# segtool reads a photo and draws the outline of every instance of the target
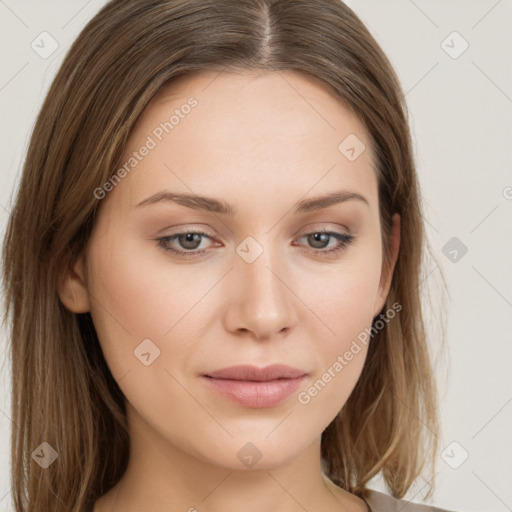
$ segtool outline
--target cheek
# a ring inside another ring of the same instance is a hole
[[[114,235],[112,230],[103,238],[109,241],[105,244],[100,243],[93,244],[89,257],[91,273],[90,288],[103,302],[104,309],[111,313],[110,321],[117,320],[129,331],[146,336],[150,335],[163,336],[186,311],[200,300],[209,283],[195,278],[197,272],[185,264],[174,264],[157,245],[156,241],[137,239],[118,232]]]
[[[347,259],[343,265],[324,275],[322,280],[313,283],[311,277],[304,276],[304,285],[302,292],[304,299],[320,322],[315,320],[315,324],[321,326],[316,332],[311,332],[310,338],[313,344],[310,353],[314,354],[317,370],[297,398],[300,404],[331,421],[337,414],[348,398],[356,383],[363,368],[369,345],[375,298],[378,290],[381,266],[378,251],[359,252],[353,259]]]
[[[148,246],[128,237],[114,236],[104,237],[108,244],[92,244],[88,260],[91,272],[88,286],[96,300],[92,300],[91,313],[105,359],[112,374],[127,399],[146,420],[157,423],[174,416],[177,402],[184,416],[191,421],[203,412],[178,383],[181,379],[180,370],[188,367],[193,359],[194,341],[197,336],[197,324],[194,320],[202,306],[198,303],[212,285],[208,280],[195,280],[193,270],[181,271],[186,267],[171,266],[157,250],[148,250]],[[184,431],[191,425],[185,421]]]
[[[134,357],[134,352],[144,340],[150,339],[159,350],[163,351],[163,341],[166,334],[171,336],[181,328],[180,319],[184,318],[206,290],[206,283],[198,283],[191,279],[187,280],[178,269],[165,265],[165,259],[157,252],[156,243],[154,251],[148,250],[147,244],[133,239],[109,232],[109,234],[91,243],[91,250],[88,256],[89,268],[88,286],[91,294],[91,313],[97,333],[107,361],[114,376],[122,376],[138,362]],[[176,343],[175,350],[179,353],[181,343]],[[186,343],[184,333],[180,331],[180,338]]]
[[[331,340],[330,346],[338,346],[357,334],[363,328],[372,324],[374,306],[378,291],[381,267],[380,254],[376,245],[374,249],[368,246],[368,250],[355,251],[338,265],[313,272],[305,271],[302,276],[298,276],[296,284],[303,299],[308,305],[324,326],[322,338]]]

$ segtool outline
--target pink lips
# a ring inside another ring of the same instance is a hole
[[[203,380],[214,390],[221,395],[231,400],[247,407],[258,408],[270,407],[276,405],[295,392],[307,374],[305,371],[297,369],[284,365],[274,365],[263,368],[258,368],[254,366],[244,365],[235,366],[212,372],[202,376]]]

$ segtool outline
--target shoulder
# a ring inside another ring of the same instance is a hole
[[[371,512],[452,512],[447,510],[432,506],[418,504],[404,500],[399,500],[377,491],[369,490],[368,493],[364,499],[368,505]]]

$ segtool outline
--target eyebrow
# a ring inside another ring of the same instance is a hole
[[[145,199],[136,205],[136,207],[158,203],[162,201],[173,202],[192,209],[207,211],[225,215],[232,217],[236,215],[236,209],[231,205],[225,202],[210,197],[179,193],[174,193],[166,191],[161,191]],[[355,192],[349,191],[339,191],[333,193],[300,201],[295,206],[294,214],[305,213],[322,209],[351,200],[357,200],[370,206],[368,200],[363,196]]]

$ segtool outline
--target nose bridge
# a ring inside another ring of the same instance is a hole
[[[265,236],[262,243],[251,237],[247,237],[237,248],[238,259],[235,266],[235,277],[240,284],[235,295],[236,327],[249,330],[259,337],[269,336],[291,326],[294,320],[293,307],[293,294],[286,285],[288,272],[281,259],[282,255],[278,249],[271,247],[271,236]]]

